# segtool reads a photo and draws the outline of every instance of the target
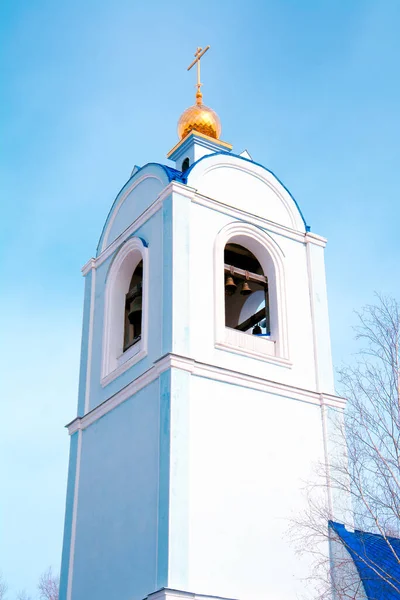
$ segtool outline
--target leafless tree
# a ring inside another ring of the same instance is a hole
[[[2,575],[0,573],[0,600],[5,600],[7,592],[8,587]]]
[[[38,586],[40,600],[58,600],[59,596],[59,576],[53,574],[51,567],[41,576]]]
[[[339,520],[347,527],[379,534],[392,561],[400,566],[397,538],[400,532],[400,304],[394,299],[377,295],[377,304],[366,306],[359,314],[356,335],[361,347],[354,364],[340,369],[340,394],[348,399],[345,417],[338,411],[331,412],[329,419],[331,450],[327,464],[317,465],[317,482],[306,485],[308,507],[305,513],[291,525],[291,533],[300,553],[313,553],[314,570],[311,576],[317,586],[320,599],[333,597],[337,600],[353,600],[360,597],[359,579],[347,549],[327,526],[328,520]],[[364,548],[356,553],[356,558],[367,566],[382,589],[400,594],[400,579],[393,573],[386,572]],[[331,548],[331,558],[327,553],[328,544]],[[386,596],[383,592],[377,600]]]
[[[41,575],[38,585],[39,598],[42,600],[58,600],[59,596],[59,576],[54,574],[53,573],[51,567]],[[0,573],[0,600],[6,600],[6,594],[8,587]],[[16,600],[32,600],[32,597],[24,590],[22,590],[16,594]]]
[[[31,596],[24,590],[21,590],[17,595],[16,600],[32,600]]]

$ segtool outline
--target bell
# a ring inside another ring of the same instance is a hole
[[[248,284],[247,280],[243,282],[240,294],[244,296],[248,296],[248,295],[252,294],[252,291]]]
[[[230,296],[233,295],[236,290],[237,286],[231,274],[226,279],[225,285],[225,289],[226,293]]]
[[[142,296],[138,295],[133,299],[131,303],[130,308],[128,315],[128,319],[131,325],[135,327],[141,322],[142,310]]]
[[[258,325],[257,325],[253,328],[252,333],[252,335],[258,335],[262,334],[262,330],[260,326]]]

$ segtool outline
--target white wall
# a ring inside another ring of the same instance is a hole
[[[306,507],[302,490],[304,482],[313,478],[313,464],[322,458],[323,444],[320,408],[314,405],[193,376],[190,387],[189,432],[189,532],[188,589],[200,593],[250,600],[260,596],[277,600],[292,600],[306,588],[300,579],[309,575],[309,563],[297,557],[287,537],[289,520]],[[178,426],[171,436],[180,435]]]

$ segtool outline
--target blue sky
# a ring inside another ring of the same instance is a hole
[[[12,590],[23,588],[33,592],[38,575],[51,564],[58,570],[60,561],[69,439],[63,426],[75,416],[83,293],[82,265],[93,255],[108,210],[135,163],[162,162],[177,140],[176,119],[194,99],[194,72],[185,72],[197,45],[212,45],[203,62],[204,101],[218,112],[223,126],[222,139],[233,143],[236,153],[247,147],[254,159],[274,171],[295,196],[313,231],[329,238],[326,255],[331,324],[335,366],[350,359],[355,347],[352,340],[353,310],[373,300],[374,290],[400,297],[400,204],[398,185],[400,122],[399,115],[400,3],[396,0],[271,0],[175,2],[98,1],[3,0],[0,7],[1,65],[3,76],[1,123],[1,275],[2,287],[0,302],[2,403],[1,407],[2,473],[0,567]]]

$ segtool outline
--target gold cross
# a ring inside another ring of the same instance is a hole
[[[196,96],[196,100],[197,104],[201,104],[202,100],[202,96],[201,89],[202,84],[200,78],[200,60],[202,57],[208,50],[210,47],[209,45],[203,49],[200,47],[198,47],[195,54],[195,60],[191,63],[187,69],[189,71],[197,62],[197,83],[196,85],[197,89]]]

